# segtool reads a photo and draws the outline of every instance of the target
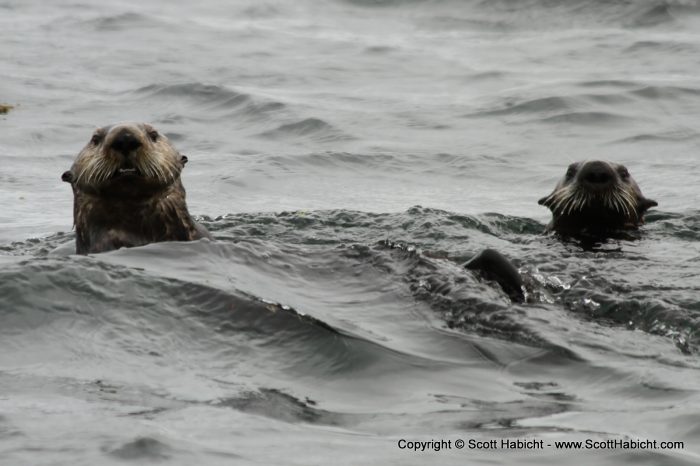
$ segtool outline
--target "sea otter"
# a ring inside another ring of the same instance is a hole
[[[643,223],[643,216],[648,209],[658,205],[656,201],[644,197],[638,185],[623,165],[604,161],[587,161],[570,164],[564,177],[557,185],[551,194],[539,200],[539,204],[548,207],[554,216],[545,230],[576,238],[600,239],[617,237],[626,238]]]
[[[76,253],[83,254],[104,252],[120,248],[144,245],[152,242],[171,241],[188,241],[211,236],[204,228],[192,219],[186,206],[185,193],[180,176],[187,159],[174,148],[165,136],[148,124],[122,123],[97,129],[88,143],[78,155],[70,170],[63,173],[62,180],[71,183],[74,197],[74,224],[76,232]]]

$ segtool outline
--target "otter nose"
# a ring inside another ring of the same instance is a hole
[[[137,136],[133,134],[130,130],[126,129],[121,129],[111,142],[110,146],[112,149],[124,155],[128,155],[132,151],[138,148],[142,145],[141,142]]]
[[[601,161],[595,161],[591,162],[587,162],[581,169],[578,176],[578,178],[592,185],[603,187],[613,183],[615,179],[615,172],[609,164]]]

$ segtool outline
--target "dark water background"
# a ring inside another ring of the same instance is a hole
[[[700,4],[692,0],[476,1],[206,1],[186,6],[166,2],[0,1],[0,102],[16,106],[0,119],[0,463],[9,465],[182,464],[697,464],[700,460],[700,229],[699,190]],[[59,180],[95,127],[123,120],[152,122],[191,160],[183,175],[190,207],[219,241],[153,245],[87,257],[63,256],[50,251],[71,240],[71,189]],[[569,163],[586,157],[626,163],[647,197],[657,200],[640,241],[610,242],[591,252],[540,234],[550,215],[536,201],[550,191]],[[398,449],[397,440],[516,438],[554,440],[644,439],[685,442],[685,448],[671,451],[449,451],[413,453]],[[484,247],[494,247],[515,260],[528,280],[531,294],[526,304],[512,304],[499,289],[460,269],[459,264]]]

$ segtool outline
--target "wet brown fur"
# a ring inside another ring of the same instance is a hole
[[[158,133],[152,126],[144,124],[125,123],[101,128],[95,131],[91,140],[78,155],[71,169],[63,174],[63,180],[71,183],[74,196],[74,224],[76,232],[76,253],[83,254],[104,252],[124,247],[132,247],[160,241],[188,241],[210,236],[206,230],[192,219],[186,205],[186,193],[179,176],[187,160],[174,148],[164,135]]]

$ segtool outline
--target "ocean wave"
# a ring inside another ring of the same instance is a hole
[[[700,97],[700,89],[696,88],[685,87],[670,85],[660,86],[662,85],[656,85],[654,86],[646,86],[640,89],[630,91],[630,94],[643,98],[653,100],[662,100],[685,99],[692,97]]]
[[[367,341],[361,345],[378,343],[376,329],[350,322],[346,317],[355,307],[339,298],[348,295],[382,296],[378,291],[392,282],[401,289],[405,307],[419,305],[442,328],[554,350],[559,347],[547,332],[535,331],[530,323],[512,312],[511,303],[496,284],[485,282],[459,266],[485,246],[500,249],[531,276],[531,303],[561,302],[571,311],[622,326],[631,325],[652,334],[665,334],[689,353],[698,345],[693,335],[699,331],[697,290],[684,284],[688,270],[686,264],[666,265],[661,285],[643,285],[645,276],[658,276],[657,263],[634,254],[637,243],[613,243],[595,252],[571,250],[567,245],[539,235],[544,225],[528,219],[494,214],[472,216],[416,206],[403,213],[383,214],[341,210],[226,215],[217,219],[201,219],[219,241],[212,243],[163,243],[87,258],[59,259],[46,254],[52,245],[71,241],[71,235],[63,234],[2,247],[10,264],[30,258],[19,275],[7,275],[2,292],[28,309],[28,315],[43,307],[61,304],[59,300],[25,304],[33,296],[20,296],[22,288],[33,287],[32,279],[50,283],[64,293],[77,289],[99,291],[95,298],[120,308],[125,305],[120,295],[145,296],[147,288],[163,309],[196,309],[195,315],[210,328],[226,333],[241,334],[254,328],[262,347],[266,338],[275,338],[274,346],[285,346],[283,335],[291,331],[289,345],[297,339],[320,342],[327,354],[343,352],[349,342],[340,336],[341,347],[333,350],[338,334]],[[700,216],[692,212],[683,215],[651,212],[641,242],[700,240]],[[621,275],[639,282],[622,288],[614,284]],[[541,266],[550,271],[544,276],[529,269]],[[604,254],[606,261],[593,267],[598,254]],[[308,288],[303,300],[293,290]],[[152,306],[151,298],[135,307]],[[527,305],[519,305],[518,310],[528,315]],[[394,312],[382,305],[375,312]],[[349,279],[349,288],[339,285]],[[136,290],[129,282],[141,283]]]
[[[568,124],[590,126],[632,124],[639,121],[639,118],[611,112],[595,111],[590,111],[586,112],[582,111],[580,112],[571,112],[554,115],[549,117],[543,118],[539,121],[546,123],[559,124]]]
[[[613,141],[614,144],[641,143],[655,142],[660,143],[680,143],[700,139],[700,133],[690,129],[683,129],[685,130],[665,131],[654,133],[646,133],[638,134],[626,137]]]
[[[667,236],[680,240],[693,242],[700,241],[700,211],[692,211],[684,213],[672,213],[653,210],[647,214],[647,229],[660,237]]]
[[[272,352],[278,370],[331,375],[388,358],[396,365],[401,358],[411,359],[356,336],[340,333],[327,324],[284,305],[231,289],[226,291],[192,282],[185,282],[106,261],[83,257],[59,258],[43,258],[6,264],[0,278],[0,289],[8,305],[0,313],[4,341],[16,348],[39,343],[24,336],[41,331],[41,345],[53,348],[55,358],[80,359],[84,365],[96,365],[102,359],[128,357],[141,360],[142,364],[169,359],[178,346],[192,352],[193,359],[210,358],[215,366],[239,367],[237,355],[258,351]],[[79,369],[72,363],[66,370],[78,375]],[[35,291],[30,294],[24,293],[28,288]]]
[[[470,118],[481,118],[502,117],[514,120],[524,118],[547,123],[569,123],[589,125],[634,120],[633,117],[618,113],[620,108],[633,102],[630,92],[624,91],[620,92],[599,94],[577,94],[566,96],[549,96],[532,99],[508,99],[505,104],[501,103],[494,105],[494,109],[484,109],[464,116]]]
[[[547,112],[555,112],[571,110],[580,105],[577,98],[571,97],[550,96],[546,97],[538,98],[516,103],[514,102],[507,102],[502,108],[491,110],[487,110],[476,113],[470,116],[478,117],[507,116],[521,114]]]
[[[590,126],[613,124],[617,126],[645,120],[644,116],[632,116],[634,111],[638,113],[639,103],[646,101],[686,102],[700,96],[700,90],[692,87],[669,84],[659,84],[651,85],[640,82],[624,81],[585,81],[577,84],[586,88],[597,88],[604,92],[594,93],[573,93],[569,95],[553,95],[529,99],[510,97],[474,112],[463,116],[467,118],[485,118],[500,117],[514,122],[527,121],[559,124],[563,123]]]
[[[134,92],[140,94],[144,94],[148,96],[172,98],[175,97],[183,97],[190,98],[202,104],[208,104],[215,103],[221,105],[230,105],[237,106],[249,101],[251,97],[249,95],[231,90],[221,86],[192,82],[194,83],[164,84],[153,84],[145,86],[135,90]]]
[[[675,40],[641,40],[634,43],[625,49],[626,53],[639,53],[643,54],[654,53],[671,53],[675,54],[682,53],[695,54],[698,50],[698,46],[690,42],[683,42]]]
[[[502,117],[513,123],[537,122],[549,124],[566,124],[587,126],[614,125],[618,126],[627,124],[638,123],[642,118],[629,115],[619,110],[620,104],[631,100],[622,96],[579,96],[567,98],[553,97],[548,97],[537,99],[492,110],[483,110],[465,115],[464,118],[481,118]],[[599,109],[595,110],[583,110],[589,108],[602,105],[617,111]]]
[[[687,309],[700,309],[700,303],[696,298],[700,289],[693,287],[674,289],[674,296],[657,297],[666,295],[667,287],[647,286],[634,290],[625,286],[617,286],[602,279],[598,278],[595,285],[599,290],[591,290],[591,283],[582,283],[581,289],[577,286],[566,292],[562,297],[565,304],[570,310],[597,322],[613,323],[629,330],[639,330],[668,338],[685,354],[692,354],[697,351],[700,340],[697,335],[700,330],[700,316],[689,313]]]
[[[161,461],[171,459],[175,449],[171,446],[158,439],[150,437],[139,437],[120,445],[111,446],[105,445],[102,449],[106,454],[119,460],[128,461]]]
[[[394,7],[419,3],[424,3],[428,0],[342,0],[343,2],[363,7]]]
[[[219,400],[215,405],[295,423],[303,422],[315,425],[336,426],[365,432],[386,433],[399,429],[403,432],[419,432],[427,425],[435,425],[460,430],[470,430],[516,422],[517,420],[550,415],[568,411],[572,406],[561,395],[557,398],[558,403],[552,403],[553,391],[531,389],[541,400],[530,399],[513,402],[490,402],[462,396],[439,394],[432,395],[436,406],[434,410],[422,413],[419,419],[402,412],[398,413],[386,412],[340,412],[320,408],[315,401],[307,398],[303,400],[278,390],[263,388],[257,391],[245,393],[235,397]]]
[[[609,88],[616,89],[629,89],[636,88],[640,87],[640,83],[636,81],[623,80],[613,79],[606,79],[602,80],[592,80],[582,81],[575,84],[582,87]]]
[[[294,244],[315,244],[320,241],[324,244],[345,244],[351,242],[372,244],[379,240],[390,238],[394,241],[409,243],[421,248],[446,251],[451,254],[462,255],[471,249],[472,254],[481,247],[470,236],[477,234],[479,240],[485,235],[508,239],[542,233],[544,225],[532,219],[502,215],[497,213],[474,216],[419,206],[415,206],[404,212],[384,214],[345,210],[315,211],[300,211],[252,214],[233,214],[202,221],[209,229],[231,240],[242,237],[264,237]]]
[[[87,19],[79,19],[71,18],[71,21],[75,23],[80,27],[87,27],[99,32],[108,31],[120,31],[138,29],[145,29],[167,25],[167,23],[158,18],[143,13],[131,12],[119,13],[99,16]],[[65,17],[58,21],[54,21],[53,25],[65,27]]]
[[[245,93],[230,89],[224,86],[192,82],[187,83],[169,84],[151,84],[139,88],[129,93],[141,99],[145,99],[164,104],[172,105],[172,101],[179,100],[186,104],[189,119],[194,116],[207,120],[219,120],[228,118],[240,120],[265,121],[275,119],[277,114],[286,110],[287,106],[280,102],[272,101]],[[169,116],[169,118],[175,118],[182,117],[181,113]]]
[[[570,0],[554,2],[550,0],[529,0],[514,2],[507,0],[477,0],[462,2],[451,0],[440,1],[416,0],[343,0],[360,8],[381,8],[389,11],[393,9],[414,12],[422,25],[426,25],[430,28],[437,28],[441,23],[451,29],[460,29],[499,32],[509,32],[536,28],[559,29],[575,26],[614,26],[628,28],[661,28],[682,22],[687,16],[700,13],[700,5],[694,0],[643,0],[632,2],[624,2],[601,0]]]
[[[307,118],[302,120],[281,125],[274,129],[266,131],[260,134],[258,137],[276,139],[295,139],[299,138],[319,141],[330,142],[355,139],[353,137],[339,130],[327,122],[317,118]]]
[[[665,27],[681,24],[684,19],[692,15],[696,15],[700,14],[700,3],[696,0],[648,0],[643,2],[632,2],[628,4],[621,2],[619,13],[615,17],[624,27],[633,28],[642,28]]]

